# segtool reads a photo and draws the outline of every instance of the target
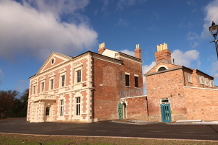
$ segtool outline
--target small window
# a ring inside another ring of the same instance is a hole
[[[64,114],[64,100],[60,100],[60,116],[63,116]]]
[[[135,76],[135,87],[138,87],[138,76]]]
[[[205,85],[208,86],[209,85],[208,80],[208,78],[205,78]]]
[[[189,72],[188,75],[188,82],[192,83],[192,76]]]
[[[49,116],[50,108],[51,107],[46,107],[46,116]]]
[[[81,70],[77,70],[79,71],[76,71],[77,75],[77,83],[81,82]]]
[[[160,98],[160,103],[163,104],[168,104],[169,103],[169,99],[167,98],[162,98],[161,100]]]
[[[37,93],[36,92],[36,86],[33,86],[33,94]]]
[[[41,85],[41,92],[45,91],[44,90],[44,82],[42,82]]]
[[[165,67],[161,67],[157,70],[159,71],[157,72],[166,70],[166,68]]]
[[[210,80],[210,87],[213,87],[213,80]]]
[[[126,86],[130,86],[129,79],[129,75],[127,74],[125,74],[125,84]]]
[[[54,64],[54,57],[51,61],[52,64]]]
[[[200,84],[203,84],[203,77],[199,75],[199,80]]]
[[[54,86],[54,79],[51,79],[50,82],[50,89],[53,90]]]
[[[79,116],[80,114],[80,97],[76,97],[76,115]]]
[[[65,75],[61,76],[61,85],[62,87],[65,86]]]

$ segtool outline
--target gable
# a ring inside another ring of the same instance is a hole
[[[147,74],[158,72],[158,69],[160,71],[166,69],[166,70],[169,69],[176,68],[180,66],[180,65],[171,64],[169,63],[162,62],[157,64],[153,67],[153,68],[146,73]]]
[[[40,69],[37,73],[37,74],[40,73],[44,72],[45,71],[55,67],[66,62],[67,61],[71,60],[72,58],[69,56],[54,52],[53,52],[47,59]]]

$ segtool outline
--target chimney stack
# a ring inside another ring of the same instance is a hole
[[[164,44],[157,45],[157,52],[155,52],[156,63],[163,61],[170,63],[172,63],[171,60],[171,53],[169,49],[168,51],[168,46],[165,42]]]
[[[99,46],[98,53],[101,54],[106,50],[105,43],[103,43],[99,44]]]
[[[135,57],[137,58],[141,58],[139,59],[143,58],[141,56],[141,52],[140,45],[138,43],[136,46],[135,53]]]

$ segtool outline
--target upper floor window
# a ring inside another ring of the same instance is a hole
[[[77,83],[80,82],[81,82],[81,70],[77,70],[79,71],[76,71],[77,77]]]
[[[192,83],[192,74],[188,73],[188,82]]]
[[[165,67],[161,67],[157,70],[159,71],[157,72],[166,70],[166,68]]]
[[[138,76],[133,77],[135,78],[135,87],[138,87]]]
[[[65,86],[65,75],[62,75],[61,78],[61,87]]]
[[[129,74],[125,74],[125,86],[130,86],[130,81],[129,83],[130,79],[129,77],[131,76]]]
[[[208,86],[209,85],[209,81],[208,78],[205,78],[205,85]]]
[[[210,87],[211,87],[215,86],[213,84],[213,80],[210,80]]]
[[[51,79],[50,82],[50,89],[53,90],[54,88],[54,79]]]
[[[36,92],[36,86],[34,84],[33,89],[33,94],[37,93]]]
[[[44,82],[42,82],[41,85],[41,92],[45,91],[44,90]]]
[[[200,84],[204,84],[203,80],[203,76],[200,76],[199,74],[199,80]]]

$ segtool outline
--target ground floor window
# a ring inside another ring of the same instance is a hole
[[[79,116],[80,114],[80,100],[81,102],[80,97],[76,97],[76,115]]]
[[[64,114],[64,100],[60,100],[60,116],[63,116]]]
[[[46,107],[46,116],[49,116],[50,111],[50,107]]]

